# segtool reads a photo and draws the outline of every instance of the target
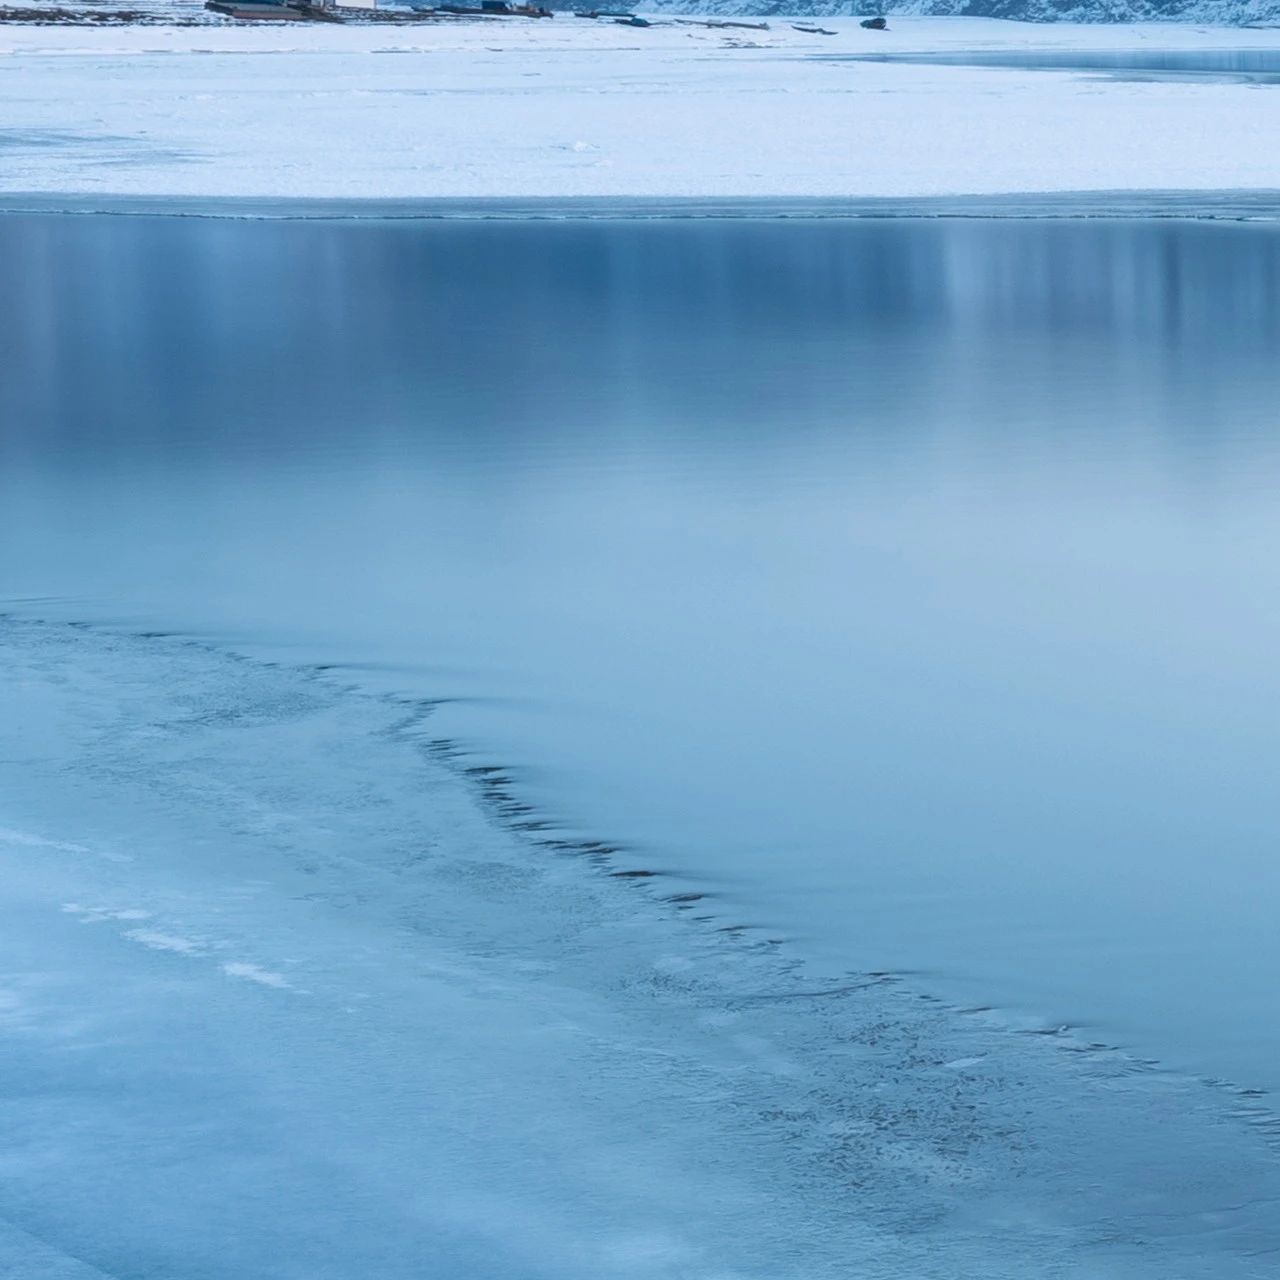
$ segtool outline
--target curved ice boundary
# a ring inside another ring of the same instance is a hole
[[[981,1011],[945,1008],[891,975],[859,974],[817,987],[788,949],[753,931],[718,926],[659,875],[620,867],[606,845],[551,837],[492,773],[463,771],[432,732],[432,705],[347,688],[330,672],[269,665],[189,640],[0,618],[0,1275],[282,1280],[519,1277],[523,1280],[820,1280],[850,1277],[1137,1277],[1228,1280],[1273,1274],[1280,1233],[1276,1119],[1262,1100],[1173,1075],[1066,1036],[1019,1034]]]
[[[1124,190],[903,197],[638,197],[350,199],[84,195],[0,193],[0,213],[155,215],[220,218],[296,220],[398,219],[413,220],[538,220],[705,219],[1042,218],[1175,219],[1246,221],[1280,220],[1280,190],[1181,191],[1177,190]]]

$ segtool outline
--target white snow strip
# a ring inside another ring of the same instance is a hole
[[[505,21],[396,27],[323,25],[84,28],[7,26],[0,30],[0,194],[270,198],[408,199],[522,197],[890,197],[1076,191],[1262,191],[1280,189],[1280,84],[1128,79],[1072,71],[833,61],[831,55],[977,50],[1280,49],[1280,31],[1163,26],[1040,26],[972,19],[893,19],[889,33],[863,32],[853,19],[823,18],[831,37],[796,32],[787,19],[772,18],[767,31],[719,30],[670,22],[643,30],[561,16],[550,22]]]
[[[277,989],[293,989],[292,985],[281,974],[264,969],[254,964],[241,962],[228,962],[221,966],[223,973],[229,976],[240,978]]]
[[[18,847],[94,856],[110,862],[123,863],[131,861],[128,856],[91,848],[82,844],[51,839],[29,833],[7,828],[0,828],[0,843]]]
[[[76,903],[65,903],[61,909],[63,913],[76,916],[84,923],[96,923],[106,921],[139,921],[151,918],[151,912],[139,909],[118,909],[87,907]]]
[[[964,1070],[977,1065],[986,1060],[981,1056],[971,1056],[969,1057],[959,1058],[943,1064],[944,1069],[958,1071]]]
[[[0,842],[22,847],[48,849],[61,852],[92,853],[90,849],[82,845],[54,840],[28,833],[0,827]]]
[[[186,955],[199,955],[206,949],[201,943],[179,936],[146,929],[134,929],[126,932],[124,936],[151,949]]]

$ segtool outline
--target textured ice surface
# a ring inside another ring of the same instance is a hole
[[[780,947],[752,931],[715,928],[661,876],[619,875],[606,850],[550,839],[494,788],[452,764],[448,744],[433,738],[431,705],[357,693],[323,673],[260,663],[175,638],[113,635],[73,626],[0,619],[0,1275],[55,1277],[297,1278],[338,1277],[796,1277],[1230,1277],[1271,1275],[1277,1246],[1275,1122],[1257,1099],[1182,1079],[1060,1035],[1019,1035],[986,1015],[919,998],[904,978],[860,974],[816,988]]]

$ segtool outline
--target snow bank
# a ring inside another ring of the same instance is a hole
[[[390,199],[529,197],[888,197],[1076,191],[1264,191],[1280,189],[1280,91],[1268,84],[1123,80],[1072,72],[827,61],[832,54],[1014,48],[1280,48],[1280,32],[1150,27],[1031,27],[988,20],[897,20],[888,34],[864,32],[851,20],[830,20],[835,36],[807,35],[776,19],[768,31],[718,30],[672,23],[642,30],[561,17],[553,21],[387,27],[0,28],[1,190],[10,193],[202,197]]]

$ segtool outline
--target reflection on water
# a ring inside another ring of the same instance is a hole
[[[901,62],[917,64],[1107,72],[1122,78],[1211,79],[1269,82],[1280,81],[1280,49],[1124,50],[1002,50],[937,53],[822,56],[822,60],[845,61]]]
[[[62,615],[196,630],[287,658],[351,664],[353,679],[457,698],[440,723],[489,759],[517,762],[525,791],[557,814],[715,887],[717,911],[786,932],[818,965],[923,970],[936,989],[994,1001],[1247,1084],[1278,1085],[1276,724],[1280,721],[1277,395],[1280,346],[1280,240],[1270,228],[1090,223],[281,224],[153,219],[12,217],[0,222],[0,593],[58,599]]]

